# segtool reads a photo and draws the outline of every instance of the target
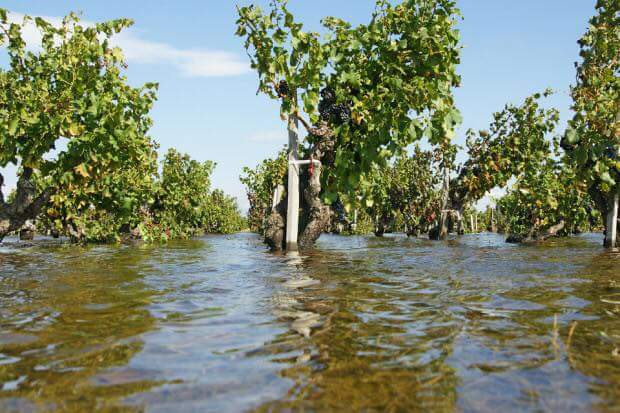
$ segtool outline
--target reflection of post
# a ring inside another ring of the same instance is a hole
[[[298,249],[299,213],[299,167],[297,163],[298,157],[298,121],[296,116],[290,114],[288,122],[289,144],[289,149],[288,184],[287,220],[286,231],[286,251],[297,251]]]

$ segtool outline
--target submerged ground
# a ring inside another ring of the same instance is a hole
[[[620,257],[603,252],[600,233],[535,246],[509,246],[496,234],[469,235],[443,244],[401,237],[386,238],[322,236],[315,253],[297,258],[268,254],[256,235],[240,234],[230,237],[208,237],[159,247],[95,247],[51,246],[22,249],[0,246],[0,411],[241,411],[322,410],[345,411],[617,411],[620,407]]]

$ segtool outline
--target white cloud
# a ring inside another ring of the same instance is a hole
[[[172,66],[185,76],[192,77],[216,77],[241,75],[249,71],[249,64],[236,54],[224,51],[199,49],[182,49],[163,42],[155,42],[143,39],[134,28],[129,28],[112,38],[112,44],[122,49],[128,63],[145,64],[159,64]],[[24,39],[31,49],[35,50],[39,47],[41,40],[41,34],[33,23],[25,25],[23,32]],[[10,12],[8,21],[22,23],[24,15],[20,13]],[[60,17],[40,16],[55,25],[60,25],[62,21]],[[93,22],[81,21],[82,25],[91,26]]]
[[[142,64],[168,64],[177,68],[183,75],[193,77],[207,77],[234,76],[246,73],[249,69],[249,64],[233,53],[222,51],[182,49],[176,48],[166,43],[149,41],[139,38],[135,30],[129,29],[122,32],[113,39],[113,44],[121,48],[128,62]]]
[[[282,144],[286,144],[288,141],[288,136],[285,129],[281,130],[263,131],[258,131],[250,135],[248,138],[249,141],[261,143],[270,142],[282,142]]]

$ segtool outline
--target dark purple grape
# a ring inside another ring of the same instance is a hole
[[[349,122],[351,118],[351,110],[343,103],[332,106],[331,113],[332,122],[339,125],[344,124]]]
[[[286,80],[281,80],[277,88],[277,91],[280,97],[285,98],[283,97],[288,97],[290,94],[290,89],[288,84]]]
[[[335,103],[336,99],[336,95],[334,90],[328,87],[326,87],[321,90],[320,94],[323,101],[331,103]]]
[[[321,100],[319,103],[319,108],[318,106],[320,116],[322,120],[326,121],[330,120],[333,103],[325,100]]]

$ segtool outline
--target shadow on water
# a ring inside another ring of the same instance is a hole
[[[304,256],[279,256],[266,253],[258,238],[248,233],[228,237],[207,237],[156,248],[102,247],[83,249],[55,247],[0,251],[0,411],[26,410],[271,411],[587,411],[615,411],[620,404],[620,257],[601,253],[600,236],[588,234],[539,246],[506,245],[501,236],[490,234],[471,235],[441,243],[402,237],[322,237],[316,251]]]

